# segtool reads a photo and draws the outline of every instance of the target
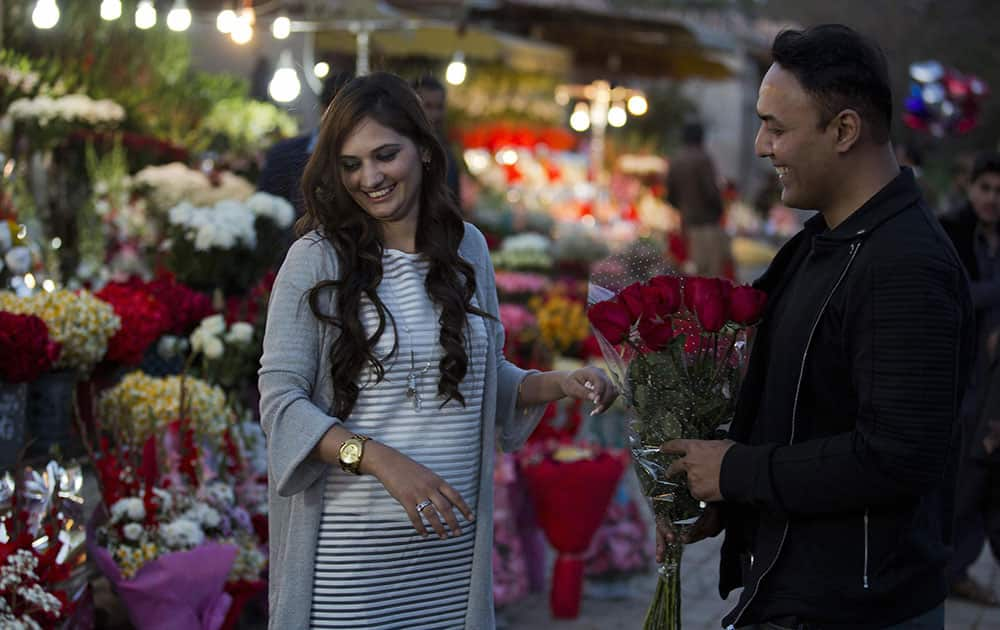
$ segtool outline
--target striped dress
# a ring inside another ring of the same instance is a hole
[[[327,477],[313,583],[311,622],[313,628],[360,629],[450,630],[463,628],[469,596],[475,528],[455,509],[463,535],[441,541],[430,527],[427,539],[418,536],[403,508],[372,475],[354,476],[335,469]],[[361,392],[345,427],[392,447],[435,472],[456,489],[475,513],[478,496],[483,399],[487,345],[485,324],[479,316],[469,316],[467,329],[468,373],[460,385],[467,406],[451,401],[441,410],[437,396],[438,366],[443,351],[439,343],[438,311],[423,286],[429,264],[418,255],[386,249],[383,259],[383,280],[377,292],[395,319],[398,342],[397,354],[383,362],[387,378],[376,385],[372,369],[365,370],[360,377]],[[377,313],[370,302],[362,300],[361,318],[369,335],[377,328]],[[411,370],[415,373],[423,408],[416,410],[412,398],[406,398],[406,382]],[[384,359],[392,348],[394,333],[389,322],[376,348],[376,355]]]

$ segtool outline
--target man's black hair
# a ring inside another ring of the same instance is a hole
[[[846,109],[852,109],[857,112],[875,142],[883,144],[889,141],[892,123],[892,96],[887,61],[881,48],[873,41],[846,26],[838,24],[825,24],[802,30],[785,30],[775,38],[772,47],[772,58],[779,66],[793,74],[806,91],[817,101],[822,113],[821,126],[826,126],[837,114]]]
[[[704,128],[699,122],[687,122],[682,129],[682,141],[685,145],[692,146],[697,146],[702,144],[704,137]]]
[[[971,170],[969,182],[974,182],[981,176],[988,173],[1000,174],[1000,153],[993,151],[987,151],[978,154],[975,159]]]
[[[411,86],[415,91],[424,90],[446,92],[446,89],[439,79],[432,75],[424,75],[414,80]]]

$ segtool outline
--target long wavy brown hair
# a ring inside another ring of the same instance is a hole
[[[383,278],[382,256],[384,247],[381,225],[356,203],[342,182],[339,158],[345,140],[364,119],[371,119],[412,140],[421,154],[430,156],[422,176],[416,248],[430,263],[425,285],[428,295],[440,309],[440,341],[444,354],[440,362],[439,396],[444,399],[442,406],[453,399],[466,404],[458,386],[469,369],[466,347],[467,313],[490,317],[471,303],[476,287],[474,268],[457,253],[465,231],[462,216],[452,193],[446,186],[446,155],[420,105],[419,98],[403,79],[388,73],[377,73],[353,79],[337,93],[322,120],[315,149],[306,166],[302,181],[306,213],[295,226],[298,236],[315,229],[332,245],[339,259],[338,278],[320,281],[308,293],[310,308],[318,319],[340,330],[329,351],[334,392],[332,412],[339,418],[348,418],[359,396],[358,378],[366,365],[372,365],[378,383],[384,378],[384,368],[374,349],[389,322],[396,331],[394,319],[376,291]],[[367,335],[360,318],[361,298],[368,297],[378,313],[379,323],[372,336]],[[332,288],[335,293],[336,308],[333,314],[322,311],[320,295]],[[389,358],[398,351],[395,341]]]

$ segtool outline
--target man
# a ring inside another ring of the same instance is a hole
[[[893,108],[887,63],[878,47],[846,26],[826,25],[802,31],[784,31],[772,43],[773,63],[762,82],[756,107],[762,123],[756,139],[756,153],[772,162],[781,181],[784,204],[819,211],[779,253],[757,284],[769,297],[727,441],[674,440],[663,445],[663,451],[684,455],[671,465],[671,473],[685,472],[694,497],[712,502],[688,540],[726,531],[720,567],[720,593],[744,586],[738,605],[722,622],[729,627],[792,628],[943,628],[947,549],[954,476],[948,456],[972,344],[972,305],[959,257],[922,199],[912,172],[898,167],[889,138]],[[659,545],[673,534],[660,526]]]
[[[712,160],[703,145],[704,129],[699,123],[687,123],[682,130],[683,146],[671,160],[667,179],[668,201],[681,212],[683,228],[696,274],[715,277],[723,275],[731,258],[729,240],[720,223],[723,212],[723,205]]]
[[[454,193],[456,200],[460,202],[460,181],[458,165],[451,149],[444,126],[446,110],[446,88],[435,76],[426,75],[413,82],[412,86],[420,98],[425,114],[437,133],[439,139],[445,149],[447,160],[447,178],[448,188]]]
[[[955,551],[949,566],[949,582],[954,595],[985,605],[997,605],[996,597],[989,589],[973,580],[967,571],[982,550],[988,532],[994,555],[1000,557],[1000,506],[990,500],[990,478],[1000,477],[1000,466],[994,457],[989,457],[983,442],[988,432],[988,420],[997,420],[981,401],[991,394],[990,364],[987,340],[1000,329],[1000,235],[997,228],[1000,217],[1000,153],[988,152],[977,155],[971,171],[966,201],[942,218],[942,225],[952,241],[969,277],[976,318],[976,355],[961,415],[963,432],[955,507],[956,514]]]
[[[294,205],[297,216],[303,213],[303,199],[300,183],[305,166],[317,142],[318,126],[308,133],[278,142],[267,151],[258,182],[258,190],[284,198]],[[322,112],[326,111],[339,89],[353,78],[353,74],[345,71],[329,76],[323,85],[319,100]]]

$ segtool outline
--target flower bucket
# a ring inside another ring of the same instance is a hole
[[[27,407],[27,384],[21,383],[11,384],[0,381],[0,470],[11,469],[16,463],[18,455],[24,444]]]
[[[60,447],[65,455],[71,443],[72,434],[73,400],[77,378],[77,373],[69,369],[46,373],[37,380],[29,384],[27,407],[27,430],[33,441],[30,447],[30,454],[45,455],[54,446]]]

